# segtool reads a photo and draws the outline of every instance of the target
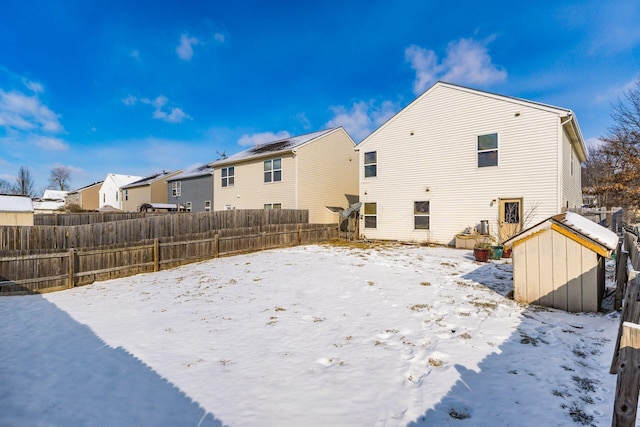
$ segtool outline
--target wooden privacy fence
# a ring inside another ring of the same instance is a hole
[[[174,236],[205,233],[216,230],[286,224],[308,224],[308,210],[258,209],[256,210],[238,210],[192,213],[169,213],[125,220],[92,223],[81,225],[55,226],[0,226],[0,257],[7,251],[23,251],[24,255],[41,250],[67,250],[71,248],[94,248],[118,244],[138,242],[147,239],[163,239]]]
[[[640,277],[638,273],[640,264],[640,246],[637,236],[630,229],[626,228],[623,234],[623,242],[618,245],[616,264],[616,291],[614,305],[616,309],[622,309],[618,333],[610,370],[610,374],[617,374],[617,380],[613,414],[612,426],[621,427],[631,427],[636,425],[638,400],[640,389],[640,324]]]
[[[322,242],[338,237],[337,225],[313,224],[282,224],[259,227],[249,227],[212,231],[202,234],[146,240],[131,244],[114,245],[98,249],[72,249],[50,253],[0,258],[0,293],[5,295],[49,292],[88,284],[98,281],[130,276],[136,274],[158,271],[206,259],[273,248]]]

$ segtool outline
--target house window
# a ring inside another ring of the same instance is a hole
[[[498,136],[496,132],[492,134],[482,135],[478,136],[477,146],[478,154],[478,167],[483,167],[498,166]]]
[[[191,212],[192,210],[192,202],[186,202],[186,210],[187,212]]]
[[[223,187],[234,187],[235,175],[234,167],[228,167],[226,168],[222,168],[221,170],[221,174],[222,178],[221,185]]]
[[[377,203],[364,203],[364,214],[365,228],[377,228]]]
[[[211,211],[211,201],[207,200],[206,202],[205,200],[204,206],[204,210],[207,211]]]
[[[172,197],[177,197],[181,196],[181,181],[176,181],[172,182]]]
[[[264,204],[264,209],[282,209],[282,204],[280,203],[266,203],[268,204]]]
[[[414,204],[414,229],[424,229],[428,230],[430,225],[430,201],[415,201]]]
[[[129,199],[128,189],[126,189],[125,192],[125,201],[128,201]]]
[[[225,205],[225,210],[231,210],[233,209],[232,205]]]
[[[282,159],[274,159],[272,160],[268,160],[264,161],[264,182],[277,182],[282,180]]]
[[[364,171],[365,177],[377,177],[377,154],[376,150],[371,152],[366,152],[364,155]]]

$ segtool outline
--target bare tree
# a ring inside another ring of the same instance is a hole
[[[0,178],[0,194],[12,194],[14,191],[14,189],[10,182]]]
[[[25,195],[30,197],[34,195],[35,187],[34,181],[31,174],[30,170],[25,166],[21,166],[16,179],[16,183],[14,187],[14,192],[17,194]]]
[[[601,206],[621,206],[625,208],[640,208],[640,78],[637,79],[633,87],[625,92],[622,97],[612,107],[611,117],[615,121],[605,136],[601,137],[602,145],[596,149],[590,150],[590,159],[585,166],[585,181],[583,185],[584,193],[595,195]]]
[[[50,170],[50,176],[49,180],[50,186],[57,190],[66,191],[70,190],[69,183],[71,179],[71,169],[66,166],[57,166]]]

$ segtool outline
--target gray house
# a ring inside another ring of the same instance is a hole
[[[189,212],[204,212],[213,210],[213,167],[209,165],[202,165],[167,179],[168,187],[168,203],[181,205],[183,209]]]

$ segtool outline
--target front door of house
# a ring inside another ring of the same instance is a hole
[[[499,210],[499,237],[501,242],[502,242],[514,236],[522,230],[522,198],[517,198],[515,199],[500,199]]]

